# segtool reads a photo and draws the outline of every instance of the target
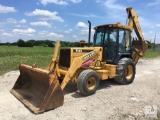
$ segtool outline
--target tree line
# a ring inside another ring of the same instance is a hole
[[[39,46],[48,47],[46,46],[50,47],[54,47],[54,41],[46,40],[31,40],[25,41],[21,39],[20,38],[17,42],[17,46],[20,47],[30,47]]]
[[[16,42],[10,43],[9,42],[5,43],[0,43],[0,46],[8,46],[6,45],[11,46],[26,47],[28,47],[40,46],[47,47],[54,47],[55,41],[51,40],[29,40],[27,41],[20,39]],[[61,47],[80,47],[84,46],[84,43],[83,45],[79,43],[81,42],[74,42],[64,41],[59,42],[61,43]],[[151,41],[146,40],[148,43],[148,48],[150,49],[154,47],[154,43],[149,42]],[[80,41],[85,42],[84,40],[80,40]],[[87,46],[87,42],[85,45],[86,46]],[[93,45],[92,41],[91,44],[92,45]],[[159,46],[160,44],[156,44]]]
[[[17,46],[20,47],[32,47],[37,46],[50,47],[54,47],[55,45],[55,41],[47,40],[31,40],[25,41],[21,39],[20,38],[17,42]],[[60,41],[61,47],[79,47],[83,45],[79,43],[81,42],[74,42],[64,41]],[[85,45],[87,45],[86,43]]]
[[[17,42],[18,47],[32,47],[37,46],[50,47],[54,47],[55,41],[47,40],[31,40],[25,41],[21,39],[20,38]],[[81,44],[79,43],[81,42],[73,42],[65,41],[61,41],[61,47],[80,47],[84,45]],[[154,43],[149,42],[151,41],[146,40],[148,43],[148,49],[149,49],[153,48],[154,44]],[[86,42],[84,40],[80,40],[82,42]],[[85,45],[86,46],[87,46],[87,42]],[[93,45],[92,41],[91,44],[92,45]]]
[[[36,46],[49,47],[54,47],[55,45],[55,41],[49,40],[29,40],[25,41],[25,40],[20,39],[16,42],[10,43],[9,42],[5,43],[0,43],[1,47],[3,45],[4,46],[9,45],[7,46],[11,46],[26,47],[32,47]],[[74,42],[64,41],[60,41],[61,47],[80,47],[83,45],[79,43],[81,42]],[[87,46],[87,42],[85,45]],[[81,41],[83,41],[82,39]]]

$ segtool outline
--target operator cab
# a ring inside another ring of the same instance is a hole
[[[99,46],[103,47],[103,61],[106,61],[108,63],[117,64],[120,59],[124,57],[128,57],[131,58],[132,54],[131,33],[131,27],[127,26],[124,26],[119,23],[115,24],[109,24],[98,26],[94,28],[95,30],[93,45],[96,47],[100,47]]]

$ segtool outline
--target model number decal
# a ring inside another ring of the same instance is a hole
[[[79,49],[77,49],[73,51],[76,52],[81,53],[83,51]]]
[[[96,54],[96,53],[97,52],[93,51],[87,55],[83,57],[83,60],[85,60]]]
[[[84,52],[88,52],[88,53],[92,51],[93,50],[86,50],[78,49],[74,49],[73,52],[80,53]]]

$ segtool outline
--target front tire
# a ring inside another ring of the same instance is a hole
[[[126,85],[132,83],[134,81],[135,75],[135,64],[134,64],[132,59],[128,58],[122,58],[119,62],[117,66],[116,73],[117,75],[114,79],[114,81],[120,84]]]
[[[77,85],[77,87],[80,92],[81,93],[87,96],[90,95],[94,94],[96,91],[98,89],[100,80],[98,75],[94,70],[90,69],[86,70],[85,70],[81,72],[78,78]]]

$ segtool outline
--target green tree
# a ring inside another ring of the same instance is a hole
[[[151,49],[152,47],[152,43],[150,41],[146,40],[148,43],[148,49]]]
[[[26,42],[26,47],[34,47],[34,42],[31,40],[30,40]]]
[[[24,40],[20,39],[17,41],[18,48],[19,47],[26,47],[26,42]]]

